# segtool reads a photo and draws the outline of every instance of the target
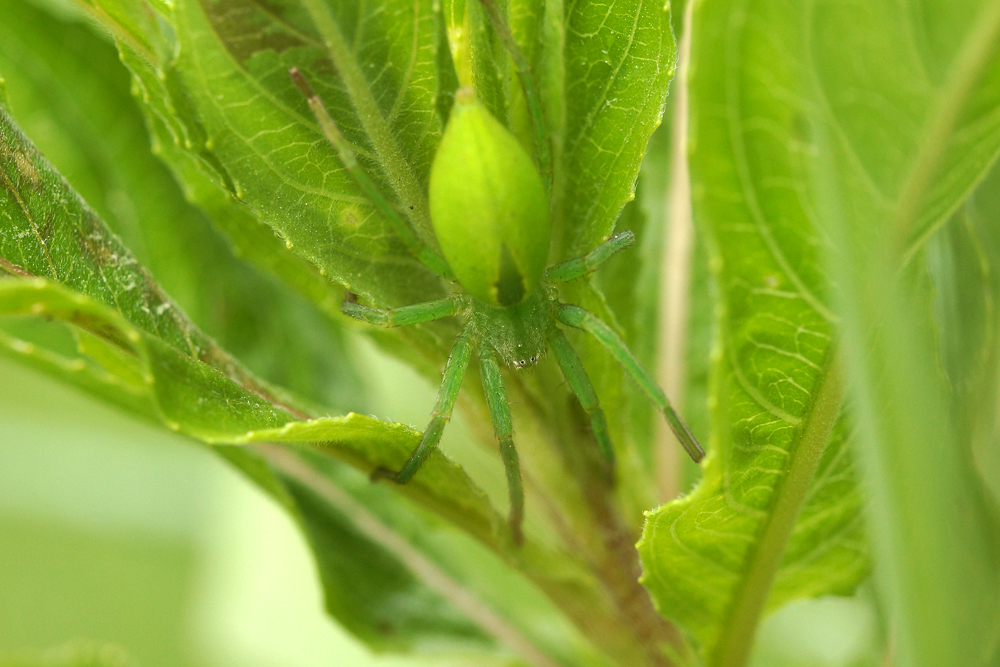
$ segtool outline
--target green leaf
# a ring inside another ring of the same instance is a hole
[[[404,538],[474,595],[502,614],[514,627],[562,664],[608,665],[607,659],[599,655],[587,639],[556,607],[560,602],[564,607],[572,595],[587,601],[588,594],[577,588],[582,582],[573,578],[568,569],[562,571],[563,581],[556,586],[558,570],[549,563],[548,586],[536,574],[529,579],[529,572],[517,573],[506,562],[466,533],[460,532],[414,504],[398,502],[392,489],[383,485],[371,484],[367,477],[320,454],[307,454],[306,460],[380,521]],[[584,601],[580,610],[581,615],[595,608]],[[607,620],[595,618],[593,623],[600,624]],[[529,563],[528,569],[538,569]]]
[[[380,466],[397,469],[403,465],[420,440],[420,433],[398,424],[389,424],[373,418],[351,413],[347,416],[289,423],[279,428],[268,428],[250,431],[244,434],[226,434],[219,442],[241,444],[253,442],[274,443],[319,443],[320,451],[331,451],[357,468],[370,473]],[[470,480],[461,468],[448,460],[436,449],[424,466],[431,465],[429,469],[422,468],[420,478],[400,487],[402,493],[420,500],[423,505],[436,511],[488,544],[495,543],[497,536],[503,533],[503,522],[481,492],[470,493]]]
[[[995,313],[997,243],[996,162],[990,174],[899,276],[892,226],[873,238],[869,229],[857,229],[841,213],[852,197],[831,187],[827,219],[837,251],[832,260],[833,275],[844,287],[838,307],[843,316],[845,340],[863,342],[866,354],[847,357],[857,382],[859,439],[857,455],[866,486],[875,489],[868,501],[873,549],[876,560],[875,581],[893,624],[901,665],[994,665],[1000,654],[1000,606],[994,593],[1000,583],[1000,532],[995,493],[996,366]],[[975,24],[993,23],[994,35],[1000,35],[1000,13],[987,9]],[[900,197],[900,206],[919,211],[919,206]],[[996,56],[981,63],[993,68]]]
[[[344,10],[345,36],[357,48],[346,64],[356,75],[349,91],[320,40],[313,19],[298,2],[265,8],[249,1],[190,3],[158,8],[163,17],[147,40],[167,42],[170,59],[151,59],[120,39],[121,57],[133,74],[153,137],[153,150],[168,163],[189,197],[204,209],[242,257],[270,273],[338,320],[344,287],[379,305],[404,305],[442,296],[441,282],[416,262],[350,177],[317,126],[305,101],[286,75],[289,67],[299,67],[322,97],[365,168],[383,192],[432,242],[423,189],[440,132],[443,106],[454,87],[453,73],[443,67],[437,49],[444,44],[439,21],[429,5],[382,12],[377,5],[337,5]],[[382,345],[431,377],[436,375],[456,331],[449,321],[371,335]],[[115,35],[122,32],[105,0],[93,0],[93,15]],[[367,116],[354,111],[359,94],[369,105]],[[389,165],[383,160],[386,146],[397,148]],[[383,24],[389,16],[410,16],[413,20]],[[369,132],[374,124],[379,129],[377,142]],[[130,0],[128,4],[142,7],[142,0]]]
[[[147,89],[152,98],[170,96],[156,103],[170,107],[184,125],[174,139],[215,171],[214,178],[284,238],[287,247],[310,261],[330,278],[379,304],[415,303],[441,291],[436,279],[413,259],[369,201],[365,199],[314,122],[305,101],[286,75],[291,66],[302,70],[318,92],[371,176],[425,236],[430,234],[424,189],[441,128],[437,107],[436,34],[431,6],[400,2],[390,10],[379,5],[340,4],[330,20],[353,51],[334,63],[312,16],[295,2],[268,11],[252,2],[180,2],[170,16],[176,29],[179,56],[167,66],[166,85]]]
[[[371,646],[397,650],[412,650],[420,643],[436,640],[447,627],[456,651],[466,644],[468,651],[492,646],[492,639],[417,578],[406,565],[359,530],[351,518],[333,509],[310,489],[292,478],[283,481],[297,504],[313,552],[319,555],[317,559],[326,595],[327,611],[346,628]],[[373,570],[379,573],[377,577],[372,576]]]
[[[98,0],[81,0],[80,4],[88,9],[96,16],[100,17],[102,23],[111,33],[114,38],[123,43],[151,63],[162,64],[166,59],[170,51],[169,40],[163,38],[157,26],[157,17],[152,7],[163,11],[169,4],[164,0],[152,0],[148,3],[144,2],[119,2],[105,3]]]
[[[833,346],[836,330],[824,260],[830,245],[824,224],[830,184],[842,195],[842,212],[864,238],[896,218],[898,200],[906,199],[912,176],[928,170],[927,157],[934,157],[926,194],[913,207],[912,220],[898,231],[899,246],[912,256],[927,233],[941,223],[982,175],[1000,146],[998,61],[982,60],[970,79],[961,58],[963,41],[978,34],[973,3],[831,3],[814,5],[735,1],[696,5],[690,90],[692,188],[697,221],[707,229],[720,299],[719,342],[712,382],[712,449],[701,484],[690,496],[651,513],[641,546],[645,582],[661,610],[698,638],[708,665],[742,664],[760,613],[794,597],[850,591],[867,569],[867,551],[859,515],[861,504],[847,440],[852,428],[842,416],[835,421],[842,391]],[[836,148],[836,164],[822,170],[828,146],[819,140],[823,132]],[[942,108],[954,123],[940,131]],[[956,90],[955,80],[975,83]],[[828,441],[821,431],[832,426]]]
[[[357,406],[358,384],[345,361],[341,331],[281,287],[238,261],[201,212],[189,205],[166,169],[151,153],[143,118],[131,97],[128,72],[124,72],[113,44],[79,23],[57,19],[25,3],[0,4],[0,69],[9,81],[11,112],[65,176],[195,322],[260,375],[298,391],[318,403]],[[268,242],[280,244],[271,231],[251,219],[239,228],[262,230],[243,245],[264,250]],[[226,212],[249,216],[240,205],[215,206],[203,195],[198,202],[210,206],[217,220],[226,220]],[[315,273],[321,294],[301,289],[307,296],[336,303],[330,283]],[[224,198],[224,193],[210,186],[198,191]],[[278,258],[298,260],[283,249]]]
[[[669,4],[633,0],[604,4],[566,0],[564,26],[548,28],[557,34],[543,38],[540,68],[546,109],[558,144],[555,181],[557,209],[553,222],[554,258],[560,260],[575,257],[587,252],[610,235],[623,206],[634,198],[634,187],[647,142],[661,119],[668,87],[673,76],[676,57]]]
[[[831,186],[827,220],[838,250],[830,265],[843,290],[837,310],[842,313],[847,365],[855,380],[858,431],[855,451],[867,490],[872,489],[867,500],[876,582],[893,626],[899,664],[910,666],[994,665],[996,661],[1000,623],[1000,606],[994,593],[1000,581],[1000,561],[997,548],[1000,533],[995,502],[989,499],[972,461],[969,423],[959,426],[952,420],[967,407],[948,403],[955,388],[948,385],[942,372],[922,271],[909,271],[900,280],[897,255],[886,238],[891,230],[872,240],[867,230],[852,229],[841,211],[847,201]]]

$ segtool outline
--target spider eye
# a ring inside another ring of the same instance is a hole
[[[429,193],[432,222],[441,251],[462,286],[476,298],[495,306],[511,306],[521,302],[535,289],[545,268],[549,243],[548,200],[540,177],[531,159],[514,136],[475,97],[470,88],[456,92],[454,105],[431,170]]]

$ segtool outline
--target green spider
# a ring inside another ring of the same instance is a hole
[[[588,331],[622,366],[665,416],[677,439],[696,462],[704,456],[702,448],[669,403],[662,389],[641,366],[616,332],[592,312],[559,301],[555,284],[587,276],[615,253],[635,243],[631,230],[614,235],[585,256],[545,268],[549,244],[548,205],[544,186],[534,164],[513,135],[478,102],[470,89],[459,90],[431,171],[429,190],[432,225],[444,258],[425,245],[368,178],[321,101],[297,68],[289,72],[349,173],[385,217],[415,257],[441,277],[459,283],[467,293],[428,302],[386,310],[360,305],[352,295],[341,305],[344,314],[383,328],[404,326],[457,316],[465,322],[450,352],[430,422],[414,452],[400,470],[375,469],[371,480],[388,479],[403,485],[413,477],[440,440],[453,409],[474,348],[478,347],[483,387],[508,482],[510,504],[509,525],[514,542],[521,544],[524,500],[518,457],[513,441],[512,421],[499,363],[518,369],[533,366],[550,348],[567,382],[590,419],[592,431],[609,471],[613,470],[614,453],[604,412],[579,357],[558,324]]]

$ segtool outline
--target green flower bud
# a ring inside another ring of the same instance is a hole
[[[546,265],[549,243],[548,202],[541,180],[531,159],[512,134],[479,103],[470,89],[464,88],[456,93],[454,106],[431,170],[429,192],[432,223],[442,253],[462,286],[477,299],[496,306],[511,306],[521,302],[536,288]]]

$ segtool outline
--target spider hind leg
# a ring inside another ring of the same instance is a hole
[[[605,415],[599,404],[599,400],[579,357],[566,336],[558,327],[553,326],[549,335],[549,345],[559,365],[564,377],[590,419],[593,434],[606,464],[609,476],[613,477],[615,456]]]
[[[557,314],[557,319],[560,323],[587,331],[592,336],[612,355],[647,395],[654,405],[662,411],[671,429],[690,457],[696,462],[700,462],[705,453],[700,444],[680,417],[672,407],[663,391],[656,382],[640,364],[617,333],[596,315],[580,307],[567,304],[560,304]]]
[[[520,546],[523,542],[524,495],[518,456],[513,443],[513,430],[510,410],[500,371],[500,367],[494,352],[480,349],[480,363],[483,387],[507,477],[510,506],[508,522],[514,542]]]

